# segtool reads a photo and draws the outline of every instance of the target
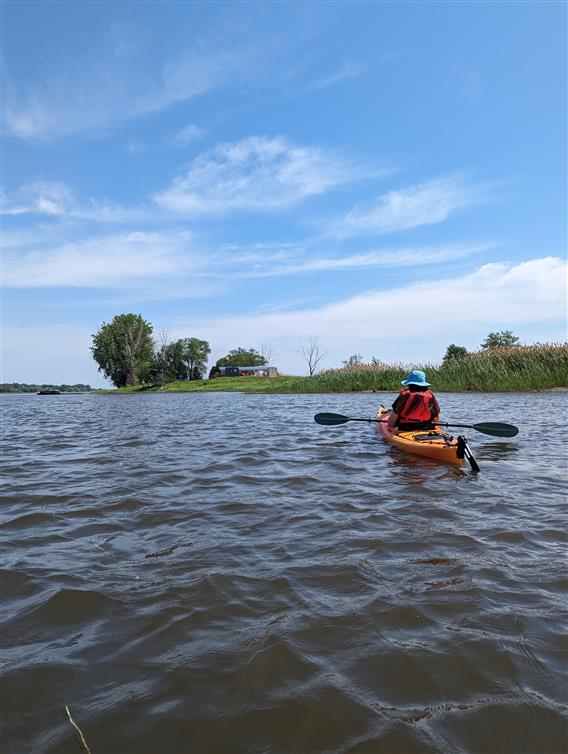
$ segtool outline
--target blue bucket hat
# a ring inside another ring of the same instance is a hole
[[[426,376],[424,372],[420,370],[412,370],[408,375],[407,379],[402,381],[401,384],[405,386],[410,385],[416,385],[426,387],[431,386],[426,380]]]

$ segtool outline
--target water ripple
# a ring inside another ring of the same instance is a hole
[[[563,635],[566,624],[565,453],[548,438],[565,430],[565,400],[563,394],[531,394],[532,422],[525,425],[525,395],[443,395],[444,416],[468,423],[493,419],[520,424],[524,429],[515,441],[470,437],[482,473],[438,465],[385,446],[371,425],[319,428],[311,418],[319,410],[373,416],[377,395],[287,396],[141,394],[124,396],[63,395],[49,401],[37,396],[3,397],[2,577],[3,717],[1,751],[8,753],[78,751],[76,734],[61,710],[69,704],[94,752],[125,754],[350,752],[354,754],[477,751],[487,754],[562,753],[567,746],[566,653]]]

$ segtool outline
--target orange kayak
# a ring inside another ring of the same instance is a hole
[[[441,462],[455,464],[462,464],[464,459],[458,456],[458,438],[447,433],[438,428],[430,430],[408,430],[400,431],[392,428],[386,423],[377,423],[378,430],[384,440],[403,451],[423,456]],[[376,415],[378,419],[389,419],[390,411],[381,405]]]

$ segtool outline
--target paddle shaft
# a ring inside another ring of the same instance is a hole
[[[471,428],[476,429],[475,425],[469,425],[437,422],[429,422],[433,426],[455,427],[466,428]],[[355,418],[350,417],[347,421],[355,421],[381,423],[388,423],[387,419]],[[405,420],[404,424],[425,424],[425,422],[406,422]]]
[[[469,428],[482,433],[494,436],[505,437],[515,437],[518,433],[518,428],[513,425],[499,422],[478,423],[473,425],[457,424],[446,422],[419,422],[405,421],[404,424],[409,425],[415,424],[419,430],[428,428],[427,423],[431,427],[450,427]],[[340,414],[330,413],[319,413],[313,417],[317,423],[327,426],[333,426],[342,424],[352,421],[371,423],[388,423],[389,419],[366,418],[348,417]]]

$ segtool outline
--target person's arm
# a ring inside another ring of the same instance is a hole
[[[392,406],[392,411],[389,417],[388,422],[389,427],[395,427],[398,422],[399,418],[398,412],[400,409],[406,398],[404,391],[403,390],[395,400]]]
[[[439,421],[440,415],[440,408],[437,400],[433,394],[432,396],[431,405],[432,421],[435,422]]]

